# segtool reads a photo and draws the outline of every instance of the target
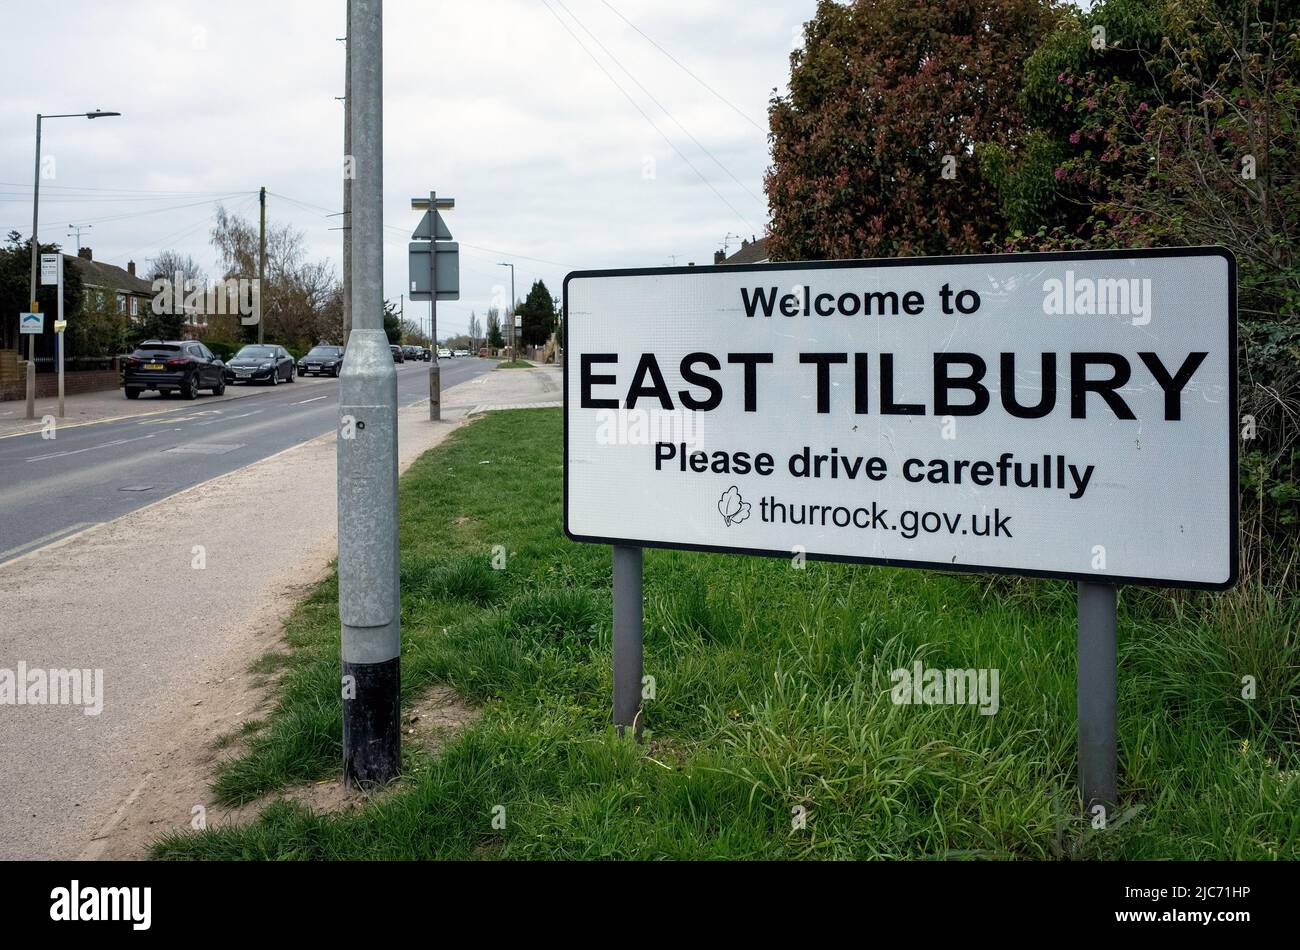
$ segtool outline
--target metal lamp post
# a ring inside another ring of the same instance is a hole
[[[511,271],[511,299],[508,317],[508,335],[510,354],[512,360],[515,358],[514,325],[515,288],[514,273],[514,264],[506,262],[499,262],[499,266],[509,267]]]
[[[31,241],[30,297],[33,312],[38,311],[37,290],[39,259],[38,224],[42,123],[44,119],[72,117],[91,119],[118,116],[122,113],[97,110],[83,113],[45,115],[38,113],[36,117],[36,142],[34,167],[33,218]],[[35,419],[35,335],[29,338],[26,380],[26,419]]]

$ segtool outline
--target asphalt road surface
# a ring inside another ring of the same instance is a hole
[[[204,394],[192,401],[157,399],[160,410],[174,403],[176,407],[156,414],[65,428],[53,439],[43,439],[40,432],[0,439],[0,564],[101,522],[117,518],[191,486],[238,469],[330,431],[338,424],[338,381],[331,378],[314,378],[276,387],[260,385],[256,396],[223,401]],[[398,407],[427,399],[429,363],[413,362],[398,365]],[[441,361],[441,383],[444,390],[495,368],[497,362],[473,357]],[[274,513],[258,513],[255,499],[250,499],[249,525],[274,523]],[[227,394],[246,392],[251,386],[227,387]]]

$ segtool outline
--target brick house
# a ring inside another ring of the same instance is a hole
[[[91,248],[81,248],[76,256],[63,254],[65,272],[75,269],[81,278],[84,293],[110,294],[121,311],[134,320],[144,316],[154,296],[151,282],[137,276],[135,261],[130,261],[125,269],[109,264],[94,261]],[[57,385],[54,371],[56,367],[57,345],[52,315],[46,319],[44,332],[35,338],[38,395],[47,396]],[[25,387],[25,370],[22,365],[26,356],[26,343],[23,339],[21,352],[15,347],[0,350],[0,400],[22,398]],[[111,360],[85,368],[86,372],[77,372],[76,353],[66,353],[72,363],[67,380],[67,392],[89,391],[116,387],[117,375]]]

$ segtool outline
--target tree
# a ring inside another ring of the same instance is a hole
[[[386,299],[384,303],[384,313],[383,320],[384,330],[390,344],[402,344],[402,323],[395,304]]]
[[[1022,64],[1054,17],[1046,0],[855,0],[849,4],[819,0],[815,16],[806,24],[803,48],[792,53],[789,94],[772,100],[770,112],[773,165],[765,183],[772,217],[768,251],[776,259],[815,259],[973,252],[999,229],[999,201],[974,154],[978,143],[1009,141],[1021,124],[1017,98]]]
[[[525,300],[516,309],[516,314],[522,317],[521,339],[523,343],[533,346],[542,346],[555,329],[557,318],[555,302],[541,279],[534,282]]]
[[[0,253],[0,347],[13,348],[19,345],[18,314],[29,310],[31,304],[30,293],[31,240],[24,240],[18,231],[10,231]],[[74,266],[64,266],[64,314],[70,320],[77,315],[82,305],[83,289],[80,274]],[[37,284],[37,300],[43,313],[52,314],[57,312],[56,287]],[[62,248],[56,244],[41,244],[38,253],[60,253]],[[69,345],[69,355],[111,355],[111,353],[84,353],[72,350]],[[53,338],[52,319],[46,319],[46,334]]]
[[[473,310],[469,319],[468,330],[469,345],[471,349],[475,348],[483,336],[481,322]]]
[[[499,308],[495,307],[490,307],[486,314],[487,328],[486,339],[487,345],[495,349],[502,349],[505,345],[501,328]]]
[[[144,339],[174,340],[183,337],[186,324],[203,324],[203,318],[197,314],[188,314],[182,306],[162,307],[152,302],[126,328],[127,345],[133,347]],[[171,297],[179,293],[183,297],[192,289],[207,289],[207,278],[201,266],[191,257],[172,250],[166,250],[150,260],[143,276],[148,281],[166,280],[173,285]]]
[[[424,332],[422,323],[410,318],[402,319],[401,342],[408,345],[430,346],[429,336]]]
[[[305,259],[304,234],[290,226],[267,224],[266,285],[260,288],[261,312],[265,322],[264,337],[291,348],[304,349],[324,339],[342,339],[342,304],[339,283],[331,264],[324,260],[312,262]],[[258,228],[219,205],[210,238],[220,257],[224,279],[255,279],[258,274]],[[257,339],[257,326],[240,324],[245,340]]]

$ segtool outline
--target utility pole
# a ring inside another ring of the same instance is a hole
[[[350,223],[354,240],[351,283],[353,327],[339,385],[338,478],[338,564],[342,670],[344,778],[349,787],[367,788],[386,784],[397,776],[400,763],[399,687],[400,607],[397,502],[397,374],[384,328],[383,269],[382,0],[349,0],[349,60],[352,143],[355,153],[354,201]]]
[[[355,172],[355,162],[352,155],[351,126],[352,95],[351,90],[351,44],[349,40],[352,28],[350,3],[348,3],[345,43],[344,143],[343,221],[343,319],[345,348],[352,328],[351,272],[352,260],[352,178]]]
[[[260,190],[259,260],[258,267],[258,298],[261,302],[265,287],[266,247],[266,189],[263,185]],[[264,342],[265,308],[259,306],[257,340],[259,344]]]

